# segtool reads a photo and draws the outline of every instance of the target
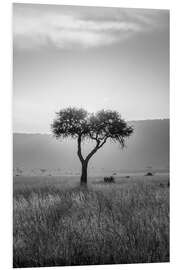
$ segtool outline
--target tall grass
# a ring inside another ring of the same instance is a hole
[[[34,186],[30,188],[14,189],[14,232],[13,261],[14,267],[53,266],[72,265],[138,263],[161,262],[169,262],[169,189],[165,182],[162,183],[150,181],[148,183],[144,181],[127,181],[127,183],[111,184],[96,184],[87,189],[83,189],[79,187],[74,187],[63,189],[57,186],[43,185]]]

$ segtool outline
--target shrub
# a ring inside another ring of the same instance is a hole
[[[149,172],[147,172],[145,176],[153,176],[153,173]]]
[[[114,177],[112,176],[108,177],[104,177],[104,182],[109,183],[114,183],[115,181]]]

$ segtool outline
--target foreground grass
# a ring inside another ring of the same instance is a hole
[[[119,181],[118,184],[104,184],[98,183],[91,186],[86,190],[76,187],[63,188],[57,185],[51,185],[35,184],[21,188],[14,188],[14,234],[13,261],[14,267],[23,267],[73,265],[128,263],[169,262],[169,189],[166,181],[126,181]]]

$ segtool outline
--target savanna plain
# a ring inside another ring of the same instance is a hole
[[[14,177],[13,194],[13,267],[22,267],[58,266],[77,265],[118,264],[165,262],[169,262],[169,175],[155,175],[153,176],[144,176],[144,175],[125,177],[126,176],[115,176],[115,183],[104,183],[103,177],[89,177],[88,182],[88,187],[84,188],[80,186],[78,177],[28,177],[22,176]]]

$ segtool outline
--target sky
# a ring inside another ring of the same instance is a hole
[[[33,133],[49,133],[52,121],[55,116],[55,112],[68,106],[83,107],[90,112],[94,112],[104,108],[119,111],[125,120],[136,120],[169,118],[169,10],[163,10],[113,8],[68,6],[56,5],[23,4],[13,4],[13,128],[14,132]]]

